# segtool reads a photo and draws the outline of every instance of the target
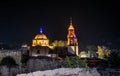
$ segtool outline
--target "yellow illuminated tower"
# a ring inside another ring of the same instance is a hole
[[[72,18],[70,18],[70,22],[68,30],[67,39],[67,45],[71,47],[68,48],[72,48],[70,49],[74,51],[77,56],[78,54],[78,43],[77,38],[75,32],[75,30],[72,23]]]

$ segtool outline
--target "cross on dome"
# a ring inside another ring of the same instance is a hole
[[[40,28],[40,33],[43,33],[43,30],[44,29]]]

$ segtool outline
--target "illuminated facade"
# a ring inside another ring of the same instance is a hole
[[[73,45],[77,46],[78,45],[77,38],[76,37],[74,28],[72,23],[72,19],[70,19],[70,24],[68,30],[67,41],[67,45],[73,46]]]
[[[78,51],[78,43],[77,38],[75,32],[75,30],[72,23],[72,19],[70,19],[70,23],[68,28],[67,41],[67,42],[60,41],[56,41],[53,43],[52,43],[51,47],[49,44],[49,40],[46,36],[46,35],[43,34],[42,29],[40,29],[40,33],[37,35],[35,37],[32,41],[32,45],[31,54],[32,56],[34,52],[34,55],[38,55],[36,56],[41,55],[43,55],[43,52],[41,52],[41,49],[43,51],[41,48],[41,47],[39,49],[39,51],[38,49],[38,47],[35,46],[38,46],[46,46],[50,48],[50,49],[54,49],[54,47],[62,47],[60,48],[65,47],[67,47],[67,51],[70,53],[78,56],[79,52]],[[37,49],[39,52],[40,49],[40,53],[41,54],[37,54],[39,53],[35,51],[37,50],[34,48],[37,48]],[[44,55],[47,55],[48,54],[48,50],[47,53],[46,51]]]
[[[38,33],[32,41],[32,46],[49,46],[49,40],[46,36],[46,35],[43,34],[42,30],[41,28],[39,35]]]
[[[68,29],[67,42],[68,47],[72,49],[75,53],[78,57],[78,43],[77,38],[75,34],[75,30],[72,23],[72,17],[70,20],[69,28]]]

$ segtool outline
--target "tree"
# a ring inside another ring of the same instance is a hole
[[[88,52],[88,57],[96,57],[96,55],[97,47],[94,45],[89,45],[86,47]]]
[[[97,47],[94,45],[89,45],[85,48],[87,48],[87,50],[93,51],[97,51]]]
[[[58,42],[58,46],[65,46],[65,42],[61,40],[59,41]]]
[[[115,67],[119,68],[120,67],[119,63],[120,65],[120,54],[119,56],[120,52],[119,51],[117,52],[112,52],[108,58],[108,61],[110,65],[110,67],[114,67],[117,68]]]
[[[65,59],[64,61],[63,59],[62,65],[63,67],[68,68],[78,68],[76,67],[86,68],[87,66],[87,61],[86,60],[82,60],[78,57],[77,56],[75,57],[68,57],[68,55]]]
[[[97,50],[98,57],[103,58],[109,57],[111,49],[110,51],[107,47],[103,46],[98,46],[98,52]]]
[[[62,47],[66,45],[66,42],[61,40],[57,41],[59,40],[55,40],[52,44],[52,46],[57,47],[58,46]]]

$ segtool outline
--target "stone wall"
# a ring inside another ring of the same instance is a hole
[[[19,72],[20,74],[19,70],[19,67],[18,66],[9,68],[6,66],[0,66],[0,76],[16,76]]]
[[[21,66],[21,52],[18,50],[0,50],[0,63],[1,61],[4,57],[9,56],[13,58],[19,66],[20,64]]]
[[[62,67],[60,66],[60,62],[56,60],[48,59],[46,59],[42,58],[44,59],[40,58],[42,59],[38,58],[32,58],[30,59],[29,59],[26,65],[23,65],[26,67],[22,68],[23,73],[24,72],[31,72],[41,70],[41,71],[46,70],[50,70]]]

